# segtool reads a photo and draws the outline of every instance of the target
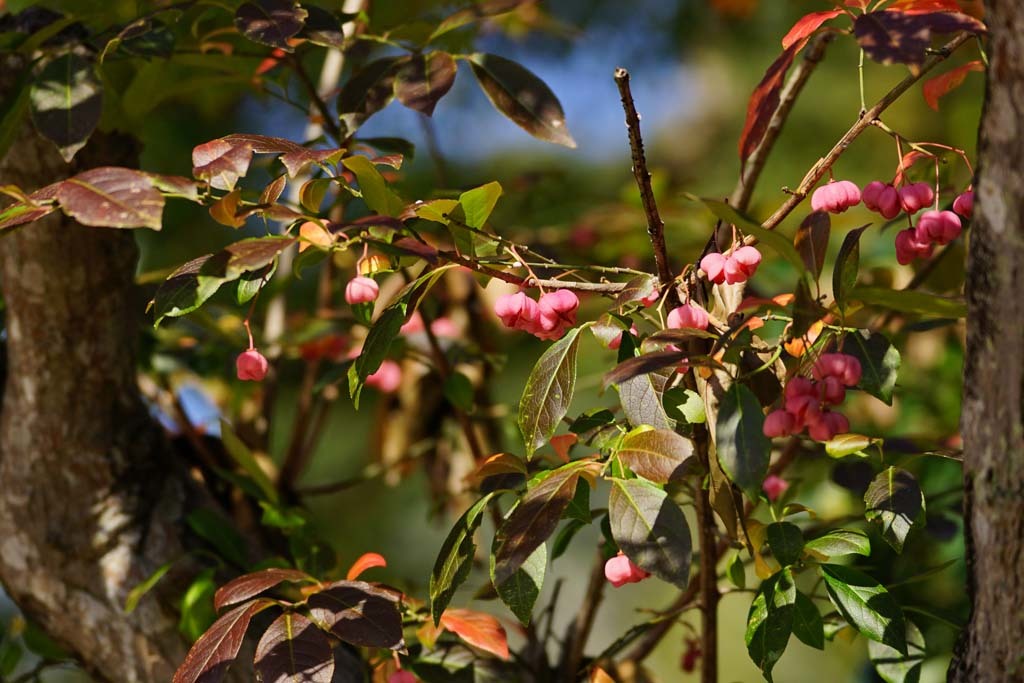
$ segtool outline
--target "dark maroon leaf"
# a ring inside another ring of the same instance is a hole
[[[338,112],[347,134],[351,134],[371,116],[389,104],[395,95],[394,83],[397,69],[410,58],[386,57],[371,62],[355,73],[343,87],[337,101]]]
[[[117,167],[99,167],[74,176],[61,183],[57,189],[56,197],[64,211],[83,225],[103,227],[127,228],[146,227],[156,230],[160,230],[164,197],[153,185],[153,179],[147,174],[136,170]]]
[[[604,386],[623,383],[635,377],[668,367],[677,365],[688,359],[688,353],[681,351],[666,350],[647,353],[640,356],[628,359],[619,364],[612,370],[604,375]]]
[[[749,101],[745,125],[739,141],[739,154],[742,165],[746,160],[760,144],[767,130],[768,125],[780,102],[780,92],[784,82],[785,76],[795,57],[806,41],[806,38],[789,46],[767,69],[764,76],[753,92]]]
[[[893,9],[861,14],[854,20],[854,34],[861,47],[870,58],[883,64],[902,63],[917,65],[925,60],[927,50],[931,45],[933,34],[946,34],[964,31],[979,34],[985,31],[984,25],[979,21],[965,14],[946,12],[907,13]]]
[[[295,569],[279,568],[271,568],[244,575],[233,580],[218,589],[214,597],[214,608],[219,611],[225,606],[243,602],[283,582],[311,582],[315,580],[304,572]]]
[[[632,432],[624,437],[616,456],[634,472],[648,480],[660,484],[665,484],[679,476],[684,470],[684,464],[692,454],[693,447],[690,441],[673,431],[662,429]]]
[[[102,84],[96,76],[93,63],[74,53],[68,53],[47,64],[32,84],[30,92],[31,116],[37,130],[56,145],[65,161],[70,161],[86,142],[98,123],[102,112]]]
[[[257,646],[254,663],[261,683],[332,683],[335,665],[331,643],[323,632],[305,617],[294,613],[284,613],[275,620],[264,633]]]
[[[633,278],[627,282],[623,290],[622,289],[616,297],[615,302],[616,306],[622,306],[628,303],[646,298],[658,290],[658,279],[650,275],[641,275]]]
[[[403,650],[405,645],[402,633],[402,621],[398,608],[399,596],[394,592],[360,581],[340,581],[330,585],[327,589],[310,596],[308,602],[311,618],[345,642],[360,646],[389,648],[395,650]]]
[[[281,236],[269,236],[265,237],[245,239],[227,246],[215,255],[202,267],[201,274],[207,276],[214,276],[229,280],[237,278],[244,273],[256,270],[270,264],[282,251],[296,242],[298,238]]]
[[[450,54],[438,51],[414,56],[399,67],[394,85],[397,98],[405,106],[420,112],[428,116],[432,114],[437,103],[450,89],[454,82],[457,70],[457,64]]]
[[[494,585],[500,585],[513,576],[537,547],[546,541],[556,528],[562,515],[575,493],[577,483],[582,469],[579,462],[564,465],[527,491],[497,532],[493,543],[495,567],[493,571]]]
[[[256,0],[252,2],[246,2],[237,9],[235,16],[235,27],[250,40],[290,52],[293,50],[287,40],[296,35],[303,27],[308,12],[290,0]]]
[[[281,175],[265,187],[260,196],[259,203],[266,205],[273,204],[279,199],[285,188],[287,180],[285,175]]]
[[[254,615],[263,610],[274,605],[273,601],[262,599],[241,605],[223,615],[193,644],[184,661],[175,673],[172,683],[217,683],[223,679],[237,655],[250,622]]]
[[[37,220],[57,210],[56,197],[61,181],[44,187],[27,196],[32,203],[18,202],[0,210],[0,229],[11,228]]]
[[[341,27],[341,20],[330,12],[314,5],[306,5],[305,8],[308,14],[303,27],[298,36],[316,44],[329,47],[343,47],[345,37]]]
[[[662,400],[665,388],[673,369],[662,369],[656,371],[638,375],[622,382],[618,385],[620,401],[625,415],[630,424],[635,427],[646,424],[656,428],[673,429],[676,422],[667,415]]]
[[[823,211],[817,211],[810,214],[801,224],[795,236],[794,245],[807,268],[816,278],[820,276],[823,267],[830,235],[830,228],[831,224],[829,214]]]
[[[563,110],[556,96],[543,81],[520,64],[496,55],[478,53],[471,56],[470,61],[473,72],[485,93],[497,110],[533,136],[543,140],[571,148],[577,145],[568,131]]]
[[[185,263],[172,273],[158,288],[153,301],[155,325],[159,325],[164,316],[178,316],[183,315],[197,308],[217,290],[219,283],[208,292],[204,291],[208,287],[201,287],[198,275],[203,265],[212,258],[212,255],[205,255]]]
[[[193,174],[196,178],[209,182],[212,187],[228,191],[232,190],[240,177],[247,173],[253,154],[252,148],[244,145],[234,145],[223,139],[216,139],[195,147],[192,152]]]

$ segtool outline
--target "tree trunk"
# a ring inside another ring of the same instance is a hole
[[[163,599],[145,598],[130,616],[123,608],[128,592],[165,562],[184,558],[182,515],[203,492],[189,480],[141,398],[136,381],[136,345],[144,304],[133,281],[138,253],[131,231],[86,228],[58,212],[0,238],[0,280],[5,308],[7,371],[0,426],[0,582],[25,614],[75,655],[96,679],[121,683],[167,683],[187,650],[171,606],[182,590],[171,573],[157,592]],[[0,182],[32,190],[96,165],[136,165],[137,152],[131,139],[97,134],[71,165],[64,163],[52,145],[38,136],[27,121],[17,141],[0,163]],[[190,562],[177,562],[183,576],[190,572]],[[0,96],[6,90],[0,73]]]
[[[968,325],[962,422],[965,487],[965,525],[969,590],[972,601],[972,616],[958,643],[949,676],[951,681],[976,683],[1024,681],[1024,511],[1024,326],[1024,168],[1020,167],[1024,154],[1024,7],[1019,0],[989,0],[985,17],[991,34],[988,90],[980,137],[976,212],[971,232],[967,271]]]

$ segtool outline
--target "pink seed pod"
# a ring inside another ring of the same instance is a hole
[[[628,331],[623,330],[618,336],[611,340],[608,344],[608,349],[616,350],[620,348],[624,335]],[[635,325],[632,325],[628,332],[633,335],[634,337],[638,335],[638,331]]]
[[[934,191],[930,184],[922,182],[906,185],[899,190],[900,198],[903,209],[909,214],[913,214],[925,207],[931,205],[934,200]]]
[[[730,256],[726,258],[724,266],[724,274],[726,284],[735,284],[747,281],[747,276],[742,267],[735,259]]]
[[[566,330],[574,326],[577,320],[577,310],[579,306],[579,300],[575,293],[569,290],[561,289],[541,295],[538,305],[538,314],[537,323],[532,333],[542,339],[552,340],[561,338]]]
[[[881,215],[888,220],[894,218],[902,211],[902,207],[898,190],[890,184],[879,181],[871,181],[863,190],[862,197],[866,208]]]
[[[650,574],[637,566],[627,557],[620,551],[616,556],[611,558],[606,562],[604,570],[606,579],[616,588],[629,583],[635,583],[648,578]]]
[[[860,380],[862,373],[862,368],[858,359],[851,355],[840,353],[825,353],[820,356],[812,368],[812,373],[817,380],[821,381],[828,377],[834,377],[838,379],[846,386],[851,387],[856,385]]]
[[[962,231],[962,226],[959,216],[951,211],[941,211],[931,210],[925,212],[919,217],[916,228],[917,242],[931,242],[944,245],[956,239]]]
[[[825,411],[820,414],[818,421],[808,425],[808,434],[813,440],[821,442],[826,442],[832,439],[838,434],[849,432],[849,423],[846,417],[839,413],[831,411]]]
[[[709,318],[707,313],[704,309],[697,305],[692,303],[686,303],[676,308],[667,315],[667,327],[671,329],[691,328],[700,329],[706,329],[709,323]]]
[[[709,281],[715,284],[721,284],[725,282],[726,277],[724,271],[727,259],[720,253],[715,252],[705,255],[701,260],[700,267],[706,274]]]
[[[384,360],[376,372],[368,376],[365,381],[366,386],[372,387],[377,389],[383,393],[393,393],[398,389],[401,383],[402,375],[401,369],[397,362],[390,360]]]
[[[439,338],[457,339],[461,336],[459,330],[453,321],[446,316],[442,316],[433,321],[430,327],[433,334]]]
[[[844,400],[846,391],[844,384],[838,377],[829,376],[824,378],[818,385],[821,399],[824,403],[835,405],[841,404]]]
[[[518,292],[513,294],[504,295],[498,298],[494,306],[494,312],[501,320],[505,327],[532,332],[539,316],[538,303],[523,292]]]
[[[787,436],[793,433],[794,428],[796,424],[796,420],[793,415],[784,410],[775,410],[767,415],[764,421],[763,428],[764,435],[770,438],[777,438]]]
[[[768,499],[773,502],[783,495],[783,494],[789,487],[789,483],[783,478],[773,474],[766,477],[762,485],[762,489],[765,493]]]
[[[752,277],[756,271],[762,259],[762,255],[756,247],[750,246],[742,246],[733,253],[731,257],[738,265],[747,278]]]
[[[423,319],[419,311],[414,311],[407,322],[404,323],[399,330],[400,334],[406,335],[419,333],[424,331],[425,327]]]
[[[815,391],[814,386],[810,379],[803,377],[793,377],[786,385],[784,392],[784,396],[787,401],[803,396],[815,396]]]
[[[850,181],[834,181],[818,188],[812,195],[811,205],[814,211],[826,211],[832,213],[841,213],[861,202],[861,193],[857,185]]]
[[[265,377],[268,371],[269,365],[267,359],[258,351],[254,348],[250,348],[239,355],[236,359],[236,372],[239,380],[248,381],[262,381]]]
[[[379,288],[377,283],[371,278],[363,276],[359,276],[349,281],[346,286],[345,291],[345,298],[348,303],[352,305],[371,302],[375,301],[379,294]]]
[[[896,236],[895,241],[897,260],[900,265],[906,265],[919,258],[929,258],[932,254],[934,250],[934,245],[929,241],[919,241],[916,229],[912,228],[908,228],[899,232]]]
[[[966,219],[971,219],[973,215],[974,194],[973,190],[968,190],[961,194],[955,199],[952,207],[955,212]]]
[[[388,676],[387,683],[417,683],[417,679],[415,675],[408,671],[403,669],[404,670],[399,670],[392,673]]]
[[[821,411],[820,401],[817,396],[813,395],[809,396],[805,395],[786,400],[785,407],[786,412],[792,415],[795,421],[794,426],[790,433],[799,433],[806,426],[818,421]]]
[[[660,293],[658,289],[654,289],[651,294],[647,296],[640,299],[641,304],[645,307],[648,307],[658,302],[660,298]]]

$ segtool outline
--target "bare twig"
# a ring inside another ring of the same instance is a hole
[[[748,207],[753,191],[771,152],[798,97],[823,56],[826,46],[837,35],[832,32],[826,32],[814,39],[805,51],[803,59],[798,65],[780,93],[780,99],[778,107],[772,116],[760,144],[746,160],[744,169],[730,198],[730,204],[740,211],[745,211]]]
[[[910,74],[888,92],[873,106],[861,115],[858,119],[825,156],[818,160],[805,176],[796,190],[792,191],[784,204],[763,223],[763,227],[770,230],[778,226],[805,198],[851,144],[862,133],[890,106],[913,85],[940,63],[947,59],[953,52],[971,38],[971,34],[966,32],[958,35],[923,63],[916,74]],[[758,240],[749,234],[744,240],[745,244],[755,244]]]
[[[659,279],[664,288],[668,289],[675,280],[668,262],[667,250],[664,237],[664,223],[659,214],[651,182],[651,176],[647,166],[640,128],[640,117],[636,110],[629,83],[629,72],[621,67],[615,70],[614,76],[620,95],[625,114],[632,157],[632,168],[640,193],[647,220],[647,230],[653,248]]]
[[[597,611],[602,600],[606,583],[604,572],[604,563],[602,554],[598,549],[586,591],[575,619],[569,625],[566,635],[566,643],[563,651],[562,672],[562,680],[569,681],[575,680],[583,657],[585,647],[594,623]]]

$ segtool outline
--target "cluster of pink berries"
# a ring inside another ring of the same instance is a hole
[[[753,276],[762,258],[761,252],[752,246],[742,246],[727,255],[715,252],[705,255],[700,262],[700,267],[706,274],[710,282],[717,284],[725,283],[730,284],[742,283]]]
[[[863,194],[853,182],[844,180],[831,182],[818,188],[812,195],[811,202],[813,210],[841,213],[863,200],[865,207],[889,220],[904,212],[911,216],[935,202],[935,192],[930,184],[921,182],[904,185],[898,189],[890,184],[872,180],[864,189]],[[955,240],[962,231],[961,218],[970,219],[973,212],[973,190],[967,190],[955,199],[952,211],[929,210],[921,214],[916,226],[900,231],[895,238],[897,261],[903,266],[916,259],[930,257],[936,244],[943,245]]]
[[[617,555],[609,559],[605,564],[604,571],[606,579],[616,588],[629,583],[636,583],[642,581],[650,576],[650,574],[633,563],[629,558],[620,551]]]
[[[814,365],[812,372],[814,380],[804,377],[795,377],[788,382],[784,390],[785,408],[773,411],[764,420],[763,433],[771,438],[800,434],[806,429],[808,434],[813,440],[822,442],[829,441],[837,435],[849,431],[849,422],[845,416],[828,408],[843,403],[847,387],[857,386],[861,378],[862,369],[859,361],[854,356],[838,353],[829,353],[821,355]]]
[[[536,302],[524,292],[519,292],[502,296],[496,301],[494,309],[495,313],[506,327],[527,332],[545,340],[555,340],[561,338],[565,332],[576,324],[577,310],[579,306],[579,299],[571,290],[560,289],[543,294]]]

